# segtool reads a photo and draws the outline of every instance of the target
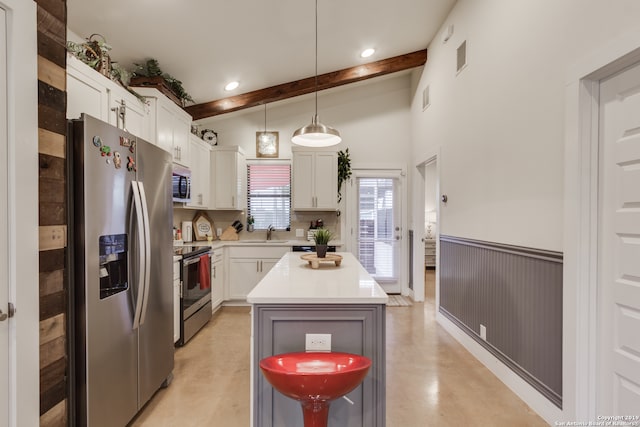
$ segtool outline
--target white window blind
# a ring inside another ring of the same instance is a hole
[[[395,200],[395,191],[394,180],[390,178],[357,178],[358,192],[359,240],[359,260],[366,270],[380,282],[395,281],[397,277],[396,265],[398,255],[396,249],[397,243],[394,232],[396,219],[396,213],[394,208]]]
[[[291,164],[261,163],[259,164],[247,164],[248,190],[248,214],[255,218],[254,229],[267,229],[271,224],[275,229],[282,230],[289,229],[291,217]]]

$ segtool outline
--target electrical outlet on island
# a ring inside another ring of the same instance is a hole
[[[322,351],[331,352],[331,334],[305,334],[305,351]]]

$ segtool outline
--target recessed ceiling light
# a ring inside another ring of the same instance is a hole
[[[239,87],[239,82],[237,81],[232,81],[225,86],[225,90],[227,91],[231,91]]]
[[[375,49],[371,48],[369,48],[364,50],[363,50],[360,55],[362,58],[366,58],[371,56],[375,53]]]

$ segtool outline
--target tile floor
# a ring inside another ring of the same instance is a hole
[[[427,302],[415,303],[410,307],[387,307],[387,427],[460,426],[543,426],[548,425],[529,408],[434,321],[434,270],[428,270],[426,274]],[[173,383],[166,389],[160,390],[130,426],[158,427],[173,426],[249,427],[249,350],[250,320],[249,309],[227,307],[219,314],[184,347],[176,351]]]

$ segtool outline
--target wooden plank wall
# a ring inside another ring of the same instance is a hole
[[[69,367],[67,329],[68,308],[67,303],[68,279],[65,269],[67,252],[66,247],[67,206],[66,177],[66,0],[35,0],[37,4],[38,56],[38,111],[39,133],[39,211],[40,245],[39,275],[40,307],[40,425],[44,427],[68,426],[69,422],[68,411],[68,377]]]

